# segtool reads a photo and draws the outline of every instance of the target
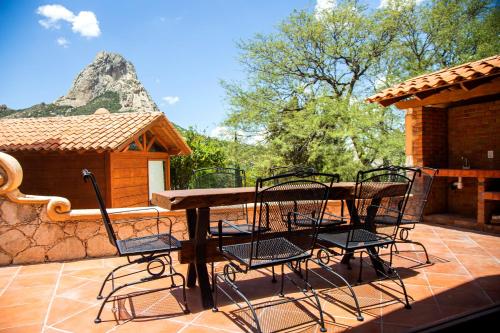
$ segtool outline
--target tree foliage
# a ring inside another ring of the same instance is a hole
[[[184,189],[189,188],[193,170],[206,167],[223,167],[226,163],[226,155],[223,142],[198,133],[195,129],[191,128],[185,130],[181,130],[182,135],[192,150],[192,154],[185,156],[177,156],[171,158],[171,189]]]
[[[240,42],[241,61],[247,76],[245,83],[221,82],[227,93],[230,112],[224,124],[236,132],[263,137],[263,145],[269,152],[260,156],[258,164],[262,166],[274,164],[287,165],[306,164],[315,166],[318,170],[339,172],[345,178],[352,178],[356,170],[382,165],[404,163],[404,136],[402,113],[392,108],[384,108],[364,103],[363,99],[378,89],[421,73],[498,53],[498,10],[490,0],[431,0],[419,6],[413,1],[390,0],[384,8],[370,9],[353,0],[342,0],[333,10],[320,13],[295,11],[277,27],[277,32],[265,35],[260,34],[249,40]]]

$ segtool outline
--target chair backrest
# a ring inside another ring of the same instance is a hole
[[[94,175],[87,169],[83,169],[82,172],[83,179],[86,183],[89,179],[91,183],[95,192],[99,207],[108,237],[109,240],[112,245],[116,246],[116,236],[114,232],[112,224],[108,215],[105,203]]]
[[[425,167],[419,167],[420,173],[416,174],[414,182],[407,202],[405,212],[404,210],[403,220],[418,223],[423,221],[424,210],[427,203],[432,186],[434,178],[438,172],[438,170],[433,168]]]
[[[358,172],[356,181],[355,194],[356,209],[362,223],[371,223],[379,216],[392,216],[396,219],[396,223],[392,227],[392,231],[388,233],[391,237],[395,237],[400,221],[405,210],[409,195],[416,175],[420,172],[418,169],[412,168],[392,166],[363,171]],[[361,241],[353,238],[357,233],[352,229],[346,242],[357,241]]]
[[[260,245],[270,239],[283,237],[299,247],[302,253],[312,250],[316,241],[318,226],[323,216],[328,199],[329,192],[334,181],[338,182],[339,176],[300,171],[295,173],[287,173],[265,178],[259,178],[256,183],[256,189],[255,206],[249,256],[250,263],[264,259],[287,259],[287,253],[273,247],[269,253],[270,248]],[[317,177],[324,179],[328,178],[331,180],[327,184],[317,181]],[[314,223],[296,223],[301,219],[307,219]],[[290,257],[297,256],[296,252],[289,252]]]
[[[295,166],[274,166],[269,169],[269,174],[271,177],[281,175],[287,174],[294,175],[298,173],[314,173],[317,171],[312,167],[310,167],[302,165],[299,165]],[[275,179],[275,183],[282,182],[288,179],[285,179],[280,177]],[[293,176],[290,178],[293,179]]]
[[[209,168],[204,168],[193,170],[193,179],[192,188],[221,188],[244,187],[246,186],[246,178],[245,171],[240,169],[235,168],[211,167],[207,167]]]
[[[245,171],[236,168],[210,167],[194,170],[193,171],[193,188],[223,188],[246,187],[246,178]],[[247,204],[240,205],[228,207],[229,206],[212,207],[210,217],[211,221],[225,220],[236,221],[242,220],[248,223]]]

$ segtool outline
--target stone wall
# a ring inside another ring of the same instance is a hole
[[[38,263],[54,261],[76,260],[85,258],[111,256],[116,254],[116,249],[109,241],[104,224],[98,209],[71,209],[71,203],[66,199],[61,197],[29,195],[21,193],[18,189],[22,182],[22,169],[17,160],[11,156],[0,152],[0,265]],[[172,224],[172,233],[177,239],[182,240],[188,239],[187,228],[184,211],[169,211],[158,207],[108,208],[118,239],[124,239],[149,235],[157,232],[157,216],[160,216],[158,227],[160,232],[166,232]],[[340,213],[340,202],[329,202],[328,211],[334,213]],[[253,216],[249,206],[249,217]]]
[[[64,221],[52,221],[47,215],[45,205],[35,204],[23,204],[13,203],[0,196],[0,265],[35,263],[80,259],[90,257],[99,257],[115,255],[117,250],[109,241],[101,218],[79,220],[78,218]],[[113,220],[113,224],[116,228],[118,238],[123,239],[135,236],[149,235],[156,232],[156,219],[145,217],[139,222],[131,223],[129,218]],[[183,216],[179,214],[163,213],[159,224],[160,232],[167,231],[171,220],[173,234],[180,239],[187,239],[187,233]]]
[[[60,197],[31,195],[23,194],[19,190],[23,177],[23,171],[21,166],[15,158],[7,154],[0,152],[0,266],[12,264],[38,263],[50,261],[72,260],[93,257],[111,256],[116,254],[116,248],[110,243],[98,209],[83,209],[77,210],[71,209],[71,204],[67,199]],[[161,217],[158,226],[160,232],[166,232],[172,223],[172,233],[179,239],[187,239],[187,233],[184,212],[173,212],[157,207],[136,207],[128,209],[109,209],[118,239],[149,235],[157,231],[156,215]],[[137,219],[141,221],[130,222]]]

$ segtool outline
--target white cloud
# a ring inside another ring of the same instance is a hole
[[[58,45],[64,48],[67,48],[68,47],[70,43],[67,39],[63,37],[58,37],[56,41]]]
[[[95,14],[90,11],[81,11],[76,15],[65,7],[57,4],[50,5],[39,6],[36,13],[46,18],[39,20],[39,22],[45,29],[59,29],[60,27],[59,21],[65,21],[72,24],[72,31],[88,38],[97,37],[101,34],[99,23]]]
[[[55,4],[56,5],[46,5],[38,7],[37,14],[44,16],[46,19],[39,20],[39,23],[46,28],[52,28],[59,29],[60,25],[57,23],[61,20],[71,22],[74,18],[74,14],[69,10],[63,6]]]
[[[161,99],[163,100],[169,105],[173,105],[179,102],[180,100],[181,99],[177,96],[166,96]]]
[[[337,4],[336,0],[317,0],[314,11],[315,11],[315,16],[317,20],[321,19],[324,14],[332,11],[337,5]]]
[[[421,3],[425,1],[426,0],[400,0],[396,2],[395,0],[381,0],[380,3],[379,8],[385,8],[390,7],[396,9],[402,5],[407,4],[415,3],[416,5],[420,5]]]
[[[81,11],[74,19],[72,23],[72,28],[73,32],[78,33],[83,36],[89,38],[94,37],[98,37],[101,33],[99,26],[99,23],[96,16],[93,12],[89,11]]]
[[[229,139],[231,135],[231,134],[228,128],[223,126],[218,126],[211,130],[209,136],[222,139]]]

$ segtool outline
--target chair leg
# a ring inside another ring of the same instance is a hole
[[[113,280],[114,282],[114,273],[121,269],[122,268],[135,264],[136,263],[128,263],[119,266],[115,268],[109,273],[108,274],[104,280],[101,286],[97,297],[95,297],[99,300],[103,298],[102,293],[107,282]],[[111,276],[111,280],[110,278]]]
[[[254,308],[250,301],[248,299],[235,284],[234,282],[229,279],[224,279],[225,282],[232,288],[234,292],[244,300],[251,312],[255,323],[256,325],[256,330],[258,333],[262,333],[259,320]],[[215,298],[214,303],[216,304],[217,300]],[[216,292],[217,294],[217,290],[216,288]]]
[[[399,280],[399,285],[402,289],[404,294],[405,300],[405,308],[407,309],[411,309],[411,304],[410,306],[408,295],[404,283],[397,272],[392,266],[388,266],[381,258],[373,256],[370,252],[367,252],[368,255],[375,260],[379,261],[381,264],[388,268],[387,271],[390,276],[384,273],[384,276],[393,280],[395,279]]]
[[[320,301],[316,291],[315,290],[305,279],[304,281],[308,287],[304,288],[304,292],[308,289],[311,291],[315,299],[319,313],[320,328],[320,332],[327,332],[327,330],[325,326],[323,313]],[[309,258],[308,260],[307,258],[305,267],[306,271],[306,277],[308,274],[307,272],[308,268],[308,264]]]
[[[212,312],[217,312],[218,310],[218,305],[217,307],[218,301],[218,296],[217,281],[217,277],[214,272],[214,267],[212,262],[212,291],[214,295],[213,294],[214,305],[212,309]]]
[[[271,266],[272,272],[272,283],[276,283],[277,281],[275,275],[275,273],[274,266]]]
[[[284,264],[282,264],[281,267],[281,283],[279,296],[282,297],[284,297]]]
[[[171,275],[171,285],[172,287],[176,287],[176,285],[175,281],[173,277],[174,272],[173,267],[173,262],[171,257],[170,254],[167,254],[165,257],[168,265],[169,267],[169,271]]]
[[[356,282],[361,283],[362,281],[362,275],[363,259],[363,251],[361,251],[360,254],[360,263],[359,272],[358,281]]]
[[[215,273],[214,262],[211,262],[211,274],[212,280],[211,291],[214,292],[215,288],[216,279],[215,278]]]
[[[391,243],[390,248],[390,255],[389,266],[393,267],[392,266],[393,260],[393,247],[397,246],[395,244],[395,242],[393,243]],[[397,251],[397,248],[396,249]]]
[[[364,319],[362,315],[357,297],[352,287],[348,281],[342,276],[338,273],[336,272],[330,267],[318,260],[310,259],[309,258],[306,262],[306,269],[308,268],[307,264],[309,260],[313,261],[314,262],[320,266],[321,268],[334,275],[338,278],[343,281],[343,282],[348,288],[354,300],[356,307],[357,316],[356,317],[358,321],[363,321]],[[313,271],[311,272],[326,282],[335,287],[337,287],[337,286],[321,275]],[[308,271],[306,271],[306,274],[308,274]],[[309,282],[306,283],[309,285]]]
[[[406,240],[395,241],[394,245],[396,248],[396,243],[407,244],[413,244],[417,245],[421,247],[426,257],[425,265],[426,264],[430,264],[431,262],[429,258],[428,253],[425,247],[422,243],[416,241]],[[400,256],[401,257],[408,260],[420,263],[421,264],[423,263],[417,260],[408,257]],[[401,251],[397,251],[395,253],[397,254]],[[392,258],[392,250],[391,252],[391,260]]]
[[[430,264],[432,262],[429,259],[428,253],[425,247],[422,243],[414,241],[411,241],[411,243],[418,245],[422,248],[425,254],[426,258],[426,264]]]

